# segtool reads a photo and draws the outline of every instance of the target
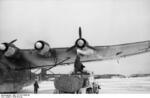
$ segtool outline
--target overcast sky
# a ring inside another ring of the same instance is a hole
[[[33,48],[33,44],[38,40],[44,40],[48,42],[52,48],[57,47],[69,47],[73,45],[75,40],[78,38],[78,26],[82,26],[83,36],[89,43],[89,44],[93,46],[98,45],[109,45],[127,43],[141,41],[150,40],[150,0],[0,0],[0,42],[8,41],[8,42],[16,38],[19,40],[15,44],[20,48]],[[116,60],[97,62],[85,63],[88,70],[93,71],[98,74],[111,73],[119,73],[129,75],[127,74],[140,73],[150,73],[150,53],[139,55],[121,59],[119,65]],[[63,67],[54,68],[53,71],[58,72],[70,72],[74,67],[70,66],[61,68]]]

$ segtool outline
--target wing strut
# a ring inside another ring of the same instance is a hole
[[[47,69],[48,70],[52,69],[52,68],[57,66],[57,65],[61,64],[71,58],[69,57],[63,60],[58,63],[57,63],[53,66]]]
[[[52,68],[57,66],[57,65],[61,64],[66,61],[70,59],[70,57],[67,57],[67,58],[59,62],[54,64],[55,65],[45,65],[32,67],[20,68],[18,68],[14,69],[18,71],[21,70],[26,70],[31,69],[29,70],[33,69],[46,67],[52,66],[46,70],[48,70],[52,69]]]

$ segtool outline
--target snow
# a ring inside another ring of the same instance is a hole
[[[110,93],[128,93],[130,94],[135,93],[137,94],[150,93],[150,77],[140,77],[138,78],[120,78],[104,79],[99,79],[95,80],[100,84],[101,87],[100,94],[107,93],[105,94]],[[47,94],[49,93],[53,93],[55,88],[53,82],[54,81],[43,81],[39,83],[40,88],[39,89],[39,93],[43,93]],[[33,84],[23,88],[20,93],[33,93],[34,89],[33,91]]]

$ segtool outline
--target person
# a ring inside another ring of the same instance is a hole
[[[101,89],[99,84],[95,82],[93,84],[93,93],[99,94],[97,93],[99,93],[99,89]]]
[[[74,66],[75,70],[75,74],[76,73],[80,72],[83,73],[83,69],[86,67],[81,63],[80,58],[80,56],[78,54],[75,60]]]
[[[93,84],[95,81],[94,77],[94,73],[92,71],[90,74],[89,80],[89,84],[93,89]]]
[[[88,87],[86,90],[87,95],[88,94],[92,94],[93,92],[92,87]]]
[[[34,92],[35,94],[38,93],[39,86],[37,80],[35,80],[34,87]]]

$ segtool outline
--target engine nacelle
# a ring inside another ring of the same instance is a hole
[[[75,43],[78,48],[84,48],[85,47],[87,43],[85,39],[81,38],[80,38],[78,39],[77,39]]]
[[[15,55],[18,49],[13,45],[9,45],[8,43],[2,43],[0,46],[0,50],[3,51],[4,55],[4,56],[9,57],[11,57]]]
[[[51,55],[50,50],[50,46],[47,42],[39,40],[40,41],[38,41],[34,44],[34,48],[37,50],[39,55],[46,56],[47,57],[48,56],[49,57]]]

